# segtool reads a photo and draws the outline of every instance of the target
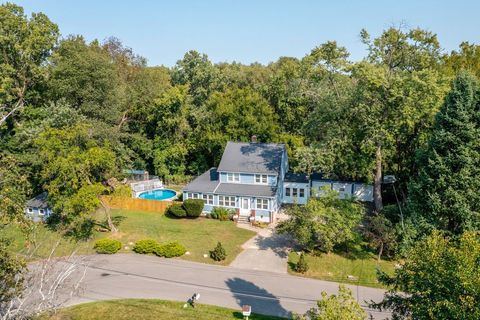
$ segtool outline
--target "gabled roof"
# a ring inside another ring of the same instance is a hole
[[[239,172],[252,173],[279,174],[283,156],[285,153],[285,144],[250,143],[228,142],[226,146],[220,163],[218,169],[219,172]]]
[[[47,199],[48,199],[48,195],[47,192],[44,192],[27,201],[26,204],[27,207],[38,208],[47,208],[49,207]]]

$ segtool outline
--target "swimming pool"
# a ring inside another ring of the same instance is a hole
[[[152,200],[163,200],[170,199],[176,196],[176,192],[172,190],[168,189],[156,189],[158,190],[154,190],[140,193],[137,198]]]

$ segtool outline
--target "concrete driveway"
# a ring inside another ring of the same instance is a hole
[[[242,245],[243,250],[229,266],[241,269],[257,270],[287,274],[288,251],[292,244],[292,243],[289,237],[285,235],[279,235],[273,232],[273,228],[264,229],[252,228],[248,226],[239,225],[239,227],[247,228],[257,232],[257,235]]]
[[[177,259],[166,259],[153,256],[133,254],[116,254],[114,255],[95,255],[90,257],[86,276],[82,284],[82,292],[70,299],[67,305],[77,304],[90,301],[129,298],[150,298],[185,301],[195,292],[202,294],[199,303],[215,305],[237,309],[246,304],[251,305],[254,312],[271,315],[290,317],[292,312],[302,313],[314,306],[324,290],[330,294],[339,292],[337,283],[297,277],[291,275],[216,266],[184,261]],[[355,286],[346,286],[352,289],[354,295],[362,305],[366,306],[365,301],[380,301],[385,290]],[[366,309],[375,319],[385,319],[389,314],[373,311]]]

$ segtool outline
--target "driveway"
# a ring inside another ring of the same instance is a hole
[[[257,235],[242,245],[243,250],[229,266],[242,269],[259,270],[287,274],[288,250],[292,244],[289,237],[285,235],[279,235],[273,232],[273,228],[264,229],[252,228],[247,225],[239,225],[239,227],[247,228],[256,231]]]
[[[133,254],[116,254],[114,255],[97,255],[89,257],[88,269],[80,293],[69,300],[67,305],[99,300],[105,300],[127,298],[152,298],[170,300],[186,301],[195,292],[201,293],[200,303],[239,309],[245,304],[251,305],[254,312],[271,315],[284,316],[291,316],[291,312],[302,313],[314,306],[322,291],[330,293],[338,293],[338,283],[304,278],[283,274],[209,265],[173,259],[166,259],[153,256]],[[382,298],[384,291],[380,289],[353,286],[349,286],[360,303],[365,306],[365,301],[378,301]],[[375,319],[384,319],[388,313],[370,312]]]

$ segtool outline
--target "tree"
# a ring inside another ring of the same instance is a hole
[[[391,221],[381,214],[375,214],[375,215],[368,217],[366,226],[364,232],[365,237],[369,242],[371,247],[378,250],[378,260],[380,261],[381,257],[384,252],[391,254],[395,248],[397,235],[394,227]]]
[[[480,258],[480,234],[476,232],[467,232],[460,236],[458,241],[446,236],[436,230],[432,235],[418,242],[409,252],[406,260],[401,267],[396,269],[394,275],[390,276],[384,273],[380,273],[379,278],[380,282],[391,288],[385,295],[383,301],[379,303],[373,303],[372,306],[382,310],[387,309],[393,311],[393,319],[480,319],[480,313],[480,280],[478,276],[480,269],[478,262]]]
[[[43,66],[51,51],[56,43],[58,36],[58,27],[49,20],[46,15],[39,13],[33,13],[30,19],[24,15],[24,9],[14,4],[8,3],[0,5],[0,23],[2,31],[2,35],[0,38],[0,46],[2,53],[0,56],[0,127],[15,113],[25,105],[32,102],[36,95],[31,91],[34,86],[44,80],[46,74]]]
[[[193,98],[193,103],[197,106],[201,106],[207,99],[214,88],[217,76],[216,71],[213,65],[209,60],[207,55],[198,53],[199,52],[193,50],[188,52],[184,55],[183,59],[178,61],[172,71],[172,80],[175,85],[189,85],[190,94]]]
[[[113,60],[107,51],[96,41],[87,44],[82,36],[70,36],[62,41],[51,57],[49,88],[50,95],[53,100],[64,98],[74,108],[78,109],[80,113],[91,119],[99,120],[112,124],[118,124],[121,119],[125,101],[125,91]]]
[[[309,267],[305,259],[305,255],[306,254],[302,253],[298,261],[295,266],[295,271],[300,273],[304,273],[308,271]]]
[[[326,252],[332,251],[336,245],[344,244],[356,240],[356,231],[364,212],[363,206],[352,199],[339,199],[338,195],[335,191],[328,189],[323,190],[324,195],[319,198],[310,198],[306,205],[301,206],[295,205],[287,210],[287,214],[290,216],[287,220],[280,222],[277,228],[277,232],[282,233],[291,233],[299,245],[307,250],[320,250]]]
[[[25,277],[27,270],[25,261],[11,252],[8,248],[9,242],[2,238],[0,238],[0,319],[8,319],[8,312],[11,307],[13,299],[21,295],[24,289],[25,281]]]
[[[321,292],[322,299],[317,302],[317,307],[309,310],[303,315],[294,315],[294,320],[362,320],[366,319],[366,313],[359,304],[353,297],[351,290],[340,284],[338,295],[329,295],[325,292]]]
[[[427,146],[420,151],[416,162],[419,169],[419,174],[410,186],[409,208],[417,222],[421,222],[427,230],[434,228],[447,231],[457,235],[469,230],[480,230],[480,193],[480,136],[480,87],[477,80],[468,74],[462,73],[453,83],[452,90],[447,96],[444,104],[436,117],[433,131]]]
[[[115,156],[104,141],[98,140],[92,134],[92,128],[82,123],[75,126],[62,129],[48,129],[40,135],[36,142],[39,158],[43,161],[42,180],[52,205],[53,212],[59,216],[68,224],[79,218],[83,218],[101,205],[98,196],[104,192],[106,187],[102,185],[115,171]]]

